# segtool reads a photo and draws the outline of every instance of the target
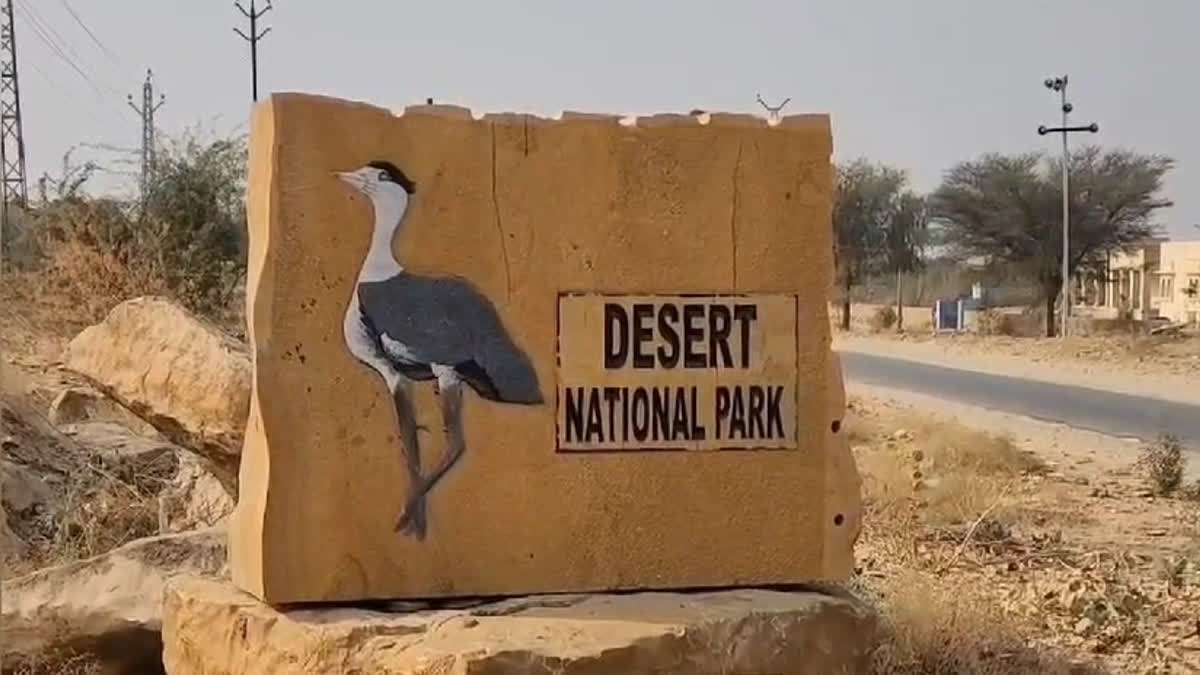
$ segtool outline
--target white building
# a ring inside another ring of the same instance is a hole
[[[1180,241],[1150,240],[1145,243],[1114,254],[1108,260],[1106,275],[1080,275],[1075,282],[1076,305],[1080,314],[1108,318],[1118,317],[1124,309],[1135,320],[1163,318],[1173,322],[1200,324],[1200,241]]]

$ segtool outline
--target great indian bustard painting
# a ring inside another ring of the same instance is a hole
[[[425,276],[408,273],[392,252],[392,241],[404,219],[410,199],[416,195],[416,184],[390,161],[376,160],[354,171],[337,173],[338,178],[370,199],[374,216],[372,240],[346,309],[343,329],[346,345],[353,356],[379,375],[394,403],[402,463],[408,473],[410,492],[394,530],[423,541],[427,533],[427,495],[461,458],[467,448],[463,427],[463,383],[489,402],[538,406],[544,402],[534,368],[526,354],[511,340],[492,302],[466,279],[447,276]],[[422,468],[413,387],[430,381],[438,396],[448,449],[427,475]]]

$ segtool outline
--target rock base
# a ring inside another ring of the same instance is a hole
[[[422,675],[512,675],[541,672],[633,675],[638,673],[679,674],[719,673],[723,675],[781,673],[796,675],[866,672],[877,623],[872,611],[857,601],[816,592],[784,592],[750,589],[694,593],[649,593],[528,597],[453,608],[429,608],[416,603],[393,603],[379,609],[299,609],[282,611],[261,603],[225,582],[179,578],[168,588],[164,613],[164,664],[171,675],[378,673]]]

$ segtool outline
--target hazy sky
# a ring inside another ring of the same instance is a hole
[[[512,111],[554,115],[563,109],[623,113],[685,112],[693,108],[762,112],[753,99],[759,90],[770,103],[791,96],[786,112],[826,112],[832,115],[836,159],[864,155],[907,168],[919,189],[931,189],[953,162],[990,151],[1059,150],[1057,138],[1036,136],[1037,125],[1056,123],[1057,100],[1041,83],[1047,76],[1068,73],[1076,123],[1099,122],[1099,136],[1074,139],[1172,155],[1179,163],[1166,188],[1177,206],[1163,216],[1174,237],[1200,238],[1200,100],[1200,0],[898,0],[579,1],[545,0],[406,2],[398,0],[279,0],[263,20],[274,29],[260,45],[260,91],[305,91],[363,100],[397,109],[429,97],[483,111]],[[217,133],[244,128],[250,102],[248,47],[231,29],[246,23],[230,0],[16,0],[20,72],[30,179],[59,166],[64,151],[83,142],[132,149],[140,143],[139,119],[125,104],[126,93],[139,97],[146,67],[154,68],[156,85],[168,96],[156,123],[169,134],[197,125]],[[76,157],[97,160],[111,171],[131,171],[136,165],[132,154],[83,146]],[[85,73],[86,79],[45,43],[35,26]],[[129,178],[109,173],[105,186]],[[71,8],[98,40],[91,37],[67,9]]]

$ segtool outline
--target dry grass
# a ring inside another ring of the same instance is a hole
[[[101,662],[94,656],[87,654],[77,654],[70,652],[57,652],[36,655],[11,662],[4,663],[2,671],[3,675],[103,675],[106,671]]]
[[[859,553],[868,594],[875,596],[883,627],[883,637],[874,654],[873,672],[879,675],[1031,675],[1099,672],[1071,653],[1045,644],[1044,628],[1036,619],[1011,607],[993,585],[973,573],[962,574],[963,565],[973,570],[981,556],[1007,555],[1016,560],[1023,551],[1015,533],[1042,515],[1028,497],[1028,483],[1040,481],[1048,470],[1044,462],[1007,439],[911,415],[875,416],[859,402],[853,402],[847,429],[864,482],[865,530]]]
[[[149,464],[138,465],[93,454],[53,427],[27,399],[10,393],[0,393],[0,427],[8,440],[3,450],[3,458],[37,475],[50,492],[50,508],[38,503],[25,512],[9,512],[9,526],[29,547],[23,556],[6,560],[3,576],[10,578],[44,567],[99,555],[140,537],[162,533],[168,509],[176,507],[163,496],[178,466],[176,457],[165,454]]]
[[[1019,331],[1016,318],[1012,314],[992,309],[988,309],[979,313],[976,320],[975,332],[984,336],[993,336],[997,335],[1010,336],[1018,335]]]
[[[879,675],[1061,675],[1099,672],[1033,645],[1031,630],[1013,619],[996,604],[968,601],[970,590],[949,586],[914,572],[897,579],[881,607],[881,619],[885,638],[874,653],[873,672]]]
[[[873,655],[877,675],[1032,675],[1044,673],[1200,673],[1200,506],[1186,501],[1186,489],[1177,489],[1175,499],[1150,495],[1143,475],[1128,467],[1117,473],[1089,462],[1077,465],[1088,474],[1066,475],[1061,463],[1048,465],[1010,440],[931,420],[919,413],[852,400],[846,428],[864,481],[864,528],[857,555],[862,571],[855,584],[875,603],[883,621],[883,636]]]
[[[137,221],[121,206],[107,200],[77,201],[45,207],[39,215],[23,264],[7,273],[6,285],[16,292],[20,312],[28,319],[71,334],[102,319],[115,305],[134,297],[149,295],[169,297],[236,335],[244,335],[242,309],[244,267],[236,257],[227,257],[210,232],[186,234],[156,220]]]
[[[1017,481],[1023,476],[1044,471],[1045,465],[1035,456],[1019,449],[1009,439],[988,435],[950,424],[913,420],[911,427],[888,432],[881,429],[864,433],[868,437],[885,438],[885,442],[856,455],[864,477],[864,495],[874,513],[885,520],[918,506],[921,526],[943,526],[968,523],[986,511],[991,518],[1003,521],[1015,515],[1013,492]]]

